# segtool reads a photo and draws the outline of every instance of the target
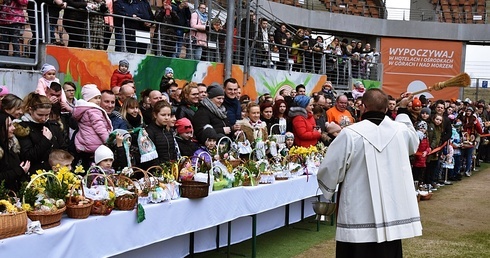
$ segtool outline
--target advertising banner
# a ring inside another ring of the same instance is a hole
[[[438,82],[444,81],[462,72],[461,66],[463,46],[462,42],[432,40],[418,39],[386,38],[381,38],[381,61],[384,67],[382,89],[388,94],[396,98],[403,92],[413,92],[427,88]],[[434,91],[422,93],[433,101],[440,99],[445,99],[458,98],[460,87],[451,87],[438,91]]]

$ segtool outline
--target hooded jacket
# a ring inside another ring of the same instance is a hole
[[[311,145],[316,145],[318,141],[321,137],[321,134],[317,131],[313,129],[316,127],[316,122],[312,113],[301,107],[292,107],[289,112],[289,115],[292,119],[293,132],[295,136],[294,141],[295,145],[299,146],[308,147],[313,146]]]
[[[99,106],[93,103],[82,100],[78,100],[76,106],[73,111],[73,118],[78,121],[79,130],[75,137],[75,142],[76,150],[81,152],[92,153],[101,145],[104,144],[113,128],[112,127],[111,121],[106,112]]]

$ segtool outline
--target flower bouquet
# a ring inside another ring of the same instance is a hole
[[[23,190],[23,194],[22,198],[24,204],[28,204],[28,210],[27,214],[30,219],[34,221],[39,220],[43,229],[54,227],[60,225],[60,221],[63,213],[66,210],[65,199],[70,189],[79,185],[80,181],[77,176],[66,167],[58,167],[56,174],[53,172],[47,172],[43,170],[38,170],[35,174],[31,176],[31,180]]]
[[[312,174],[308,170],[308,165],[312,157],[318,153],[318,150],[316,146],[311,146],[307,148],[303,147],[293,146],[289,151],[288,155],[285,160],[287,164],[288,169],[293,177],[298,176],[305,174]]]
[[[26,231],[27,225],[27,216],[26,212],[22,207],[19,198],[13,197],[8,197],[7,191],[4,187],[4,181],[0,185],[0,239],[6,238],[14,236],[21,235]]]
[[[177,199],[180,197],[179,187],[180,183],[178,183],[176,179],[178,178],[178,170],[173,171],[172,173],[173,162],[168,161],[160,165],[161,169],[156,172],[154,174],[158,179],[160,183],[159,184],[165,191],[167,195],[168,199],[172,200]]]

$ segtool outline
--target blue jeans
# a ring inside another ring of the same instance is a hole
[[[182,45],[183,41],[184,30],[182,29],[176,29],[176,35],[177,39],[176,44],[176,51],[173,55],[174,58],[179,57],[180,55]]]
[[[203,48],[204,47],[195,45],[193,46],[192,47],[192,53],[188,53],[186,56],[187,59],[192,59],[200,61],[201,59],[202,54],[203,50]]]
[[[466,164],[464,173],[465,172],[470,172],[472,167],[472,161],[474,149],[474,147],[470,148],[467,148],[462,150],[462,158],[465,159],[466,159]]]

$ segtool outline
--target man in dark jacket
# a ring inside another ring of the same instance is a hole
[[[223,104],[226,109],[227,115],[227,117],[231,125],[235,126],[237,120],[241,120],[242,119],[241,114],[241,106],[239,101],[236,97],[236,95],[238,91],[238,83],[236,79],[234,78],[229,78],[225,80],[224,85],[225,97],[224,102]],[[239,130],[239,125],[238,128],[234,128],[234,131]]]
[[[125,31],[125,44],[128,52],[142,54],[146,54],[147,44],[145,43],[140,43],[136,42],[136,30],[150,32],[151,23],[146,21],[154,21],[154,16],[151,7],[147,0],[137,0],[133,1],[127,0],[114,1],[113,13],[131,18],[124,19]],[[116,29],[116,35],[122,33],[122,26],[123,20],[122,18],[114,17],[114,25]],[[116,42],[116,51],[120,51],[123,42]],[[138,19],[144,20],[142,22]]]

